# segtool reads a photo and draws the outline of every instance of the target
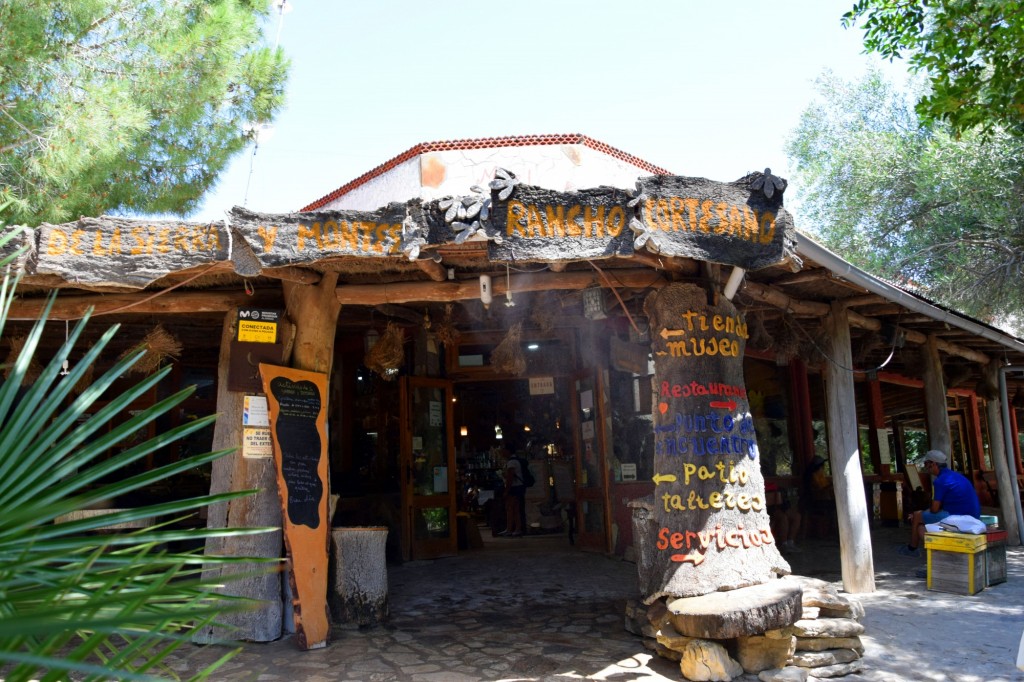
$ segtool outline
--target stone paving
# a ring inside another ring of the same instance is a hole
[[[290,636],[268,644],[249,644],[210,678],[216,680],[471,682],[477,680],[534,681],[541,682],[579,679],[657,682],[682,679],[678,664],[652,655],[623,625],[624,602],[637,596],[635,564],[570,547],[563,535],[520,538],[486,538],[485,549],[462,552],[458,557],[393,565],[388,567],[391,615],[385,626],[361,630],[335,629],[326,649],[299,652]],[[1024,681],[1024,674],[1014,667],[1024,623],[1024,548],[1008,549],[1008,582],[969,597],[925,590],[925,581],[914,576],[925,562],[896,555],[895,543],[907,533],[895,528],[874,531],[877,592],[856,597],[866,606],[864,672],[840,679],[850,682],[894,680],[973,682]],[[806,544],[800,554],[789,554],[795,573],[841,583],[838,541]],[[226,653],[222,646],[190,646],[171,663],[178,674],[187,676]],[[733,679],[752,682],[758,677],[748,674]]]

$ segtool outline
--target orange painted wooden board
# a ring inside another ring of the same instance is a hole
[[[291,566],[290,575],[298,646],[304,649],[314,649],[326,646],[329,628],[327,602],[329,523],[328,513],[328,468],[326,426],[327,377],[323,374],[260,363],[260,369],[264,390],[267,396],[279,493],[283,510],[284,537]]]

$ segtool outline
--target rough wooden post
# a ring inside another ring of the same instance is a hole
[[[952,464],[951,438],[941,360],[936,337],[929,336],[926,343],[922,345],[923,377],[925,396],[926,420],[930,449],[940,450],[949,456]]]
[[[1017,490],[1015,471],[1011,474],[1006,454],[1005,439],[1002,417],[1002,407],[999,399],[985,400],[985,411],[988,428],[988,439],[991,457],[995,467],[1000,507],[1000,521],[1002,529],[1007,530],[1008,535],[1007,542],[1012,546],[1020,545],[1020,533],[1014,500]],[[990,362],[984,369],[985,379],[993,385],[999,385],[999,368],[995,362]]]
[[[640,588],[648,604],[662,596],[690,597],[762,584],[790,571],[774,542],[764,501],[764,483],[758,460],[758,449],[743,376],[742,362],[747,332],[746,324],[731,302],[723,298],[715,306],[708,305],[706,291],[693,285],[672,284],[648,296],[644,308],[651,323],[658,400],[653,413],[655,438],[654,556],[637,561],[648,573],[640,577]]]
[[[276,475],[273,459],[245,459],[241,453],[243,437],[242,417],[244,393],[228,391],[228,372],[231,343],[236,333],[237,309],[230,309],[225,316],[218,367],[217,412],[222,416],[215,423],[213,449],[239,448],[236,452],[216,460],[212,465],[211,494],[257,488],[258,493],[253,496],[211,506],[208,512],[208,528],[243,527],[281,527],[281,508],[278,502]],[[282,634],[282,599],[280,574],[273,573],[226,582],[225,593],[260,601],[257,609],[222,615],[221,621],[235,629],[205,627],[193,633],[193,640],[200,644],[226,639],[264,642],[279,639]],[[230,538],[212,538],[207,541],[205,552],[212,555],[243,556],[279,559],[282,553],[282,536],[280,530],[267,533]],[[226,566],[208,569],[218,575],[253,571],[252,565],[232,567]]]
[[[300,460],[320,478],[319,499],[312,502],[313,508],[324,511],[308,519],[297,520],[289,517],[285,527],[285,545],[292,567],[288,574],[296,623],[296,641],[302,649],[314,649],[326,646],[330,619],[327,601],[331,519],[326,517],[328,491],[325,486],[330,479],[328,467],[329,457],[325,443],[326,425],[319,422],[328,411],[326,390],[332,365],[337,321],[341,306],[336,294],[337,273],[325,273],[317,284],[306,284],[287,281],[283,283],[286,315],[295,326],[294,345],[291,360],[291,368],[313,373],[304,375],[307,379],[292,385],[292,389],[305,384],[304,390],[312,391],[316,396],[294,397],[290,388],[283,397],[306,406],[315,401],[317,413],[316,437],[304,436],[308,441],[317,443],[318,452],[295,452],[289,461]],[[283,448],[281,419],[274,423],[276,446]],[[279,490],[280,503],[287,506],[291,493],[287,496]],[[271,400],[272,415],[282,396]],[[274,457],[281,463],[286,452],[276,452]],[[317,386],[313,378],[324,381],[322,386]],[[291,422],[291,431],[301,427]]]
[[[841,304],[833,302],[831,313],[824,319],[829,341],[828,360],[825,364],[825,374],[828,434],[833,483],[836,499],[841,551],[841,563],[844,589],[850,593],[866,593],[875,591],[872,548],[859,446],[856,402],[852,369],[853,364],[847,311]]]
[[[341,307],[336,291],[338,273],[326,273],[316,286],[283,281],[287,315],[296,328],[295,338],[291,364],[292,368],[330,374],[334,353],[334,342],[338,318]]]

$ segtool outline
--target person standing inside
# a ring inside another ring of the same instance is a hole
[[[504,481],[506,520],[506,529],[498,534],[502,536],[519,537],[523,535],[522,520],[522,503],[525,491],[524,482],[520,462],[514,457],[509,457],[505,467],[503,477]]]
[[[940,450],[929,450],[923,459],[923,470],[932,476],[933,498],[929,508],[913,512],[908,519],[911,524],[911,541],[898,549],[898,553],[904,556],[920,557],[920,548],[923,543],[926,524],[936,523],[950,515],[965,515],[980,519],[981,509],[979,499],[973,485],[965,476],[947,467],[948,456]]]
[[[799,510],[790,501],[788,491],[770,483],[765,485],[766,506],[770,521],[772,532],[779,551],[797,553],[801,551],[795,542],[799,532],[802,518]]]

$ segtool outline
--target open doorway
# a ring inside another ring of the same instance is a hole
[[[565,377],[546,377],[542,379],[501,379],[464,381],[455,384],[453,408],[456,437],[458,512],[481,533],[496,537],[510,528],[521,528],[524,535],[568,533],[575,521],[575,446],[573,442],[571,380]],[[513,492],[508,489],[504,473],[509,458],[516,458],[529,469],[535,483],[523,489],[518,524],[510,524],[508,498]]]

